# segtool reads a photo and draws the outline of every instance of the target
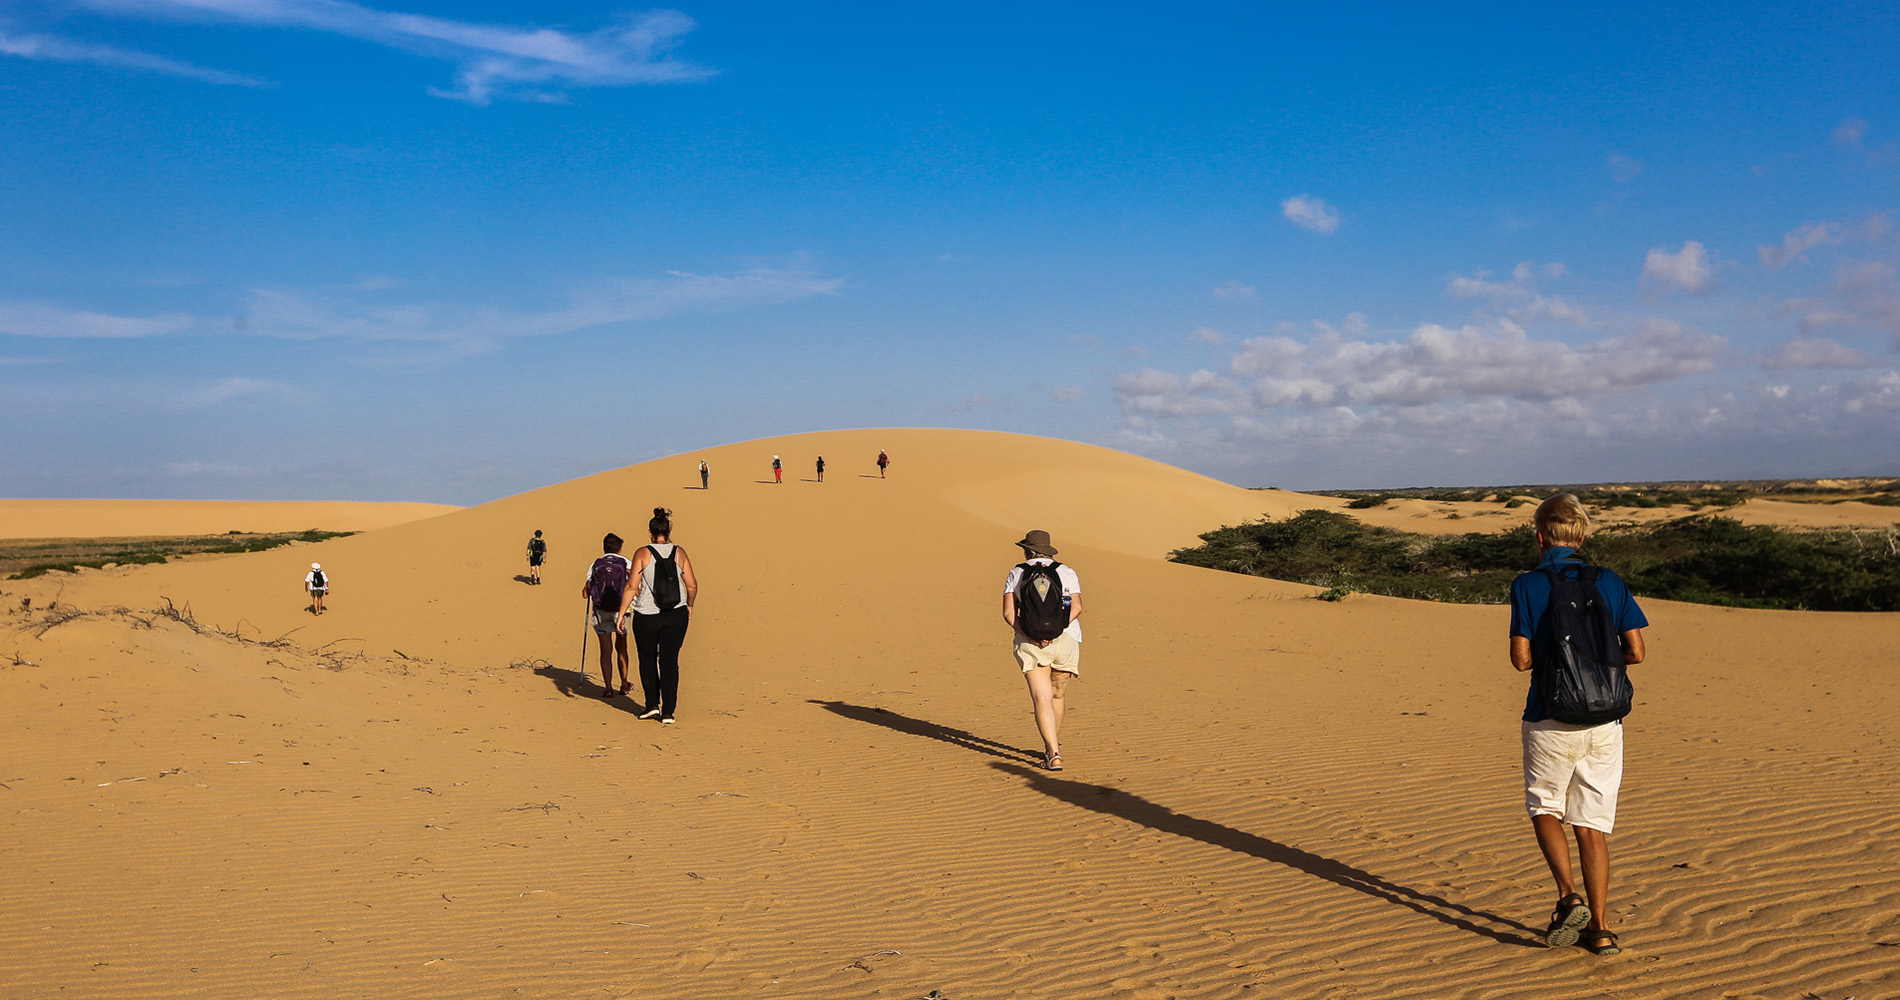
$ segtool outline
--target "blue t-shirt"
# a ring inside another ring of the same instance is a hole
[[[1549,578],[1540,570],[1545,567],[1556,569],[1561,562],[1577,568],[1584,565],[1572,547],[1554,546],[1544,551],[1537,569],[1519,575],[1512,584],[1511,593],[1512,614],[1510,635],[1534,640],[1539,622],[1547,608],[1552,587]],[[1611,570],[1602,567],[1597,580],[1598,592],[1614,617],[1616,632],[1621,633],[1646,627],[1649,623],[1624,581]],[[1523,721],[1536,722],[1546,720],[1536,679],[1536,671],[1532,672]]]

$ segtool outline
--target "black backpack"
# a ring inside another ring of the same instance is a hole
[[[316,571],[312,571],[310,586],[312,590],[322,590],[327,589],[327,579],[325,575],[321,570]]]
[[[652,598],[660,611],[674,610],[681,603],[682,583],[676,560],[678,553],[677,546],[671,555],[661,556],[656,547],[648,546],[654,560],[652,568],[653,575]]]
[[[589,573],[589,594],[594,608],[618,612],[629,576],[629,564],[623,556],[615,553],[607,553],[596,559]]]
[[[1042,641],[1053,640],[1063,633],[1070,619],[1064,598],[1064,590],[1058,571],[1060,564],[1053,561],[1046,565],[1026,562],[1019,565],[1022,575],[1015,592],[1016,618],[1017,629],[1028,638]]]
[[[1565,579],[1560,568],[1539,567],[1551,581],[1551,595],[1533,641],[1533,670],[1546,716],[1562,722],[1580,725],[1595,725],[1623,719],[1633,708],[1633,690],[1623,658],[1621,639],[1611,612],[1597,586],[1600,566],[1569,564],[1578,568],[1575,578]]]
[[[546,544],[544,540],[537,537],[529,540],[528,547],[530,553],[536,555],[543,555],[546,551]]]

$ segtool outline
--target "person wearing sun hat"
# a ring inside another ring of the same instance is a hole
[[[313,615],[321,615],[324,610],[324,600],[330,586],[330,582],[320,563],[313,562],[304,582],[305,588],[312,601],[310,609]]]
[[[1036,529],[1016,543],[1023,551],[1025,559],[1011,570],[1005,581],[1002,616],[1014,633],[1014,654],[1029,690],[1035,722],[1045,747],[1044,769],[1058,771],[1063,769],[1059,732],[1065,708],[1064,694],[1069,681],[1079,675],[1080,622],[1083,606],[1079,577],[1073,569],[1053,560],[1058,553],[1047,531]]]

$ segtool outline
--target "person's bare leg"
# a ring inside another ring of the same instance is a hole
[[[1052,670],[1050,675],[1051,689],[1051,699],[1054,727],[1058,735],[1063,722],[1066,705],[1065,696],[1065,688],[1074,675],[1064,671]]]
[[[1532,821],[1540,849],[1555,881],[1560,899],[1576,891],[1568,841],[1565,835],[1562,822],[1558,817],[1550,815],[1533,815]]]
[[[1051,677],[1052,669],[1045,667],[1037,667],[1024,673],[1032,702],[1032,709],[1038,730],[1045,747],[1045,758],[1053,758],[1060,755],[1059,732]]]
[[[1607,930],[1607,899],[1610,861],[1606,835],[1599,830],[1576,826],[1575,830],[1585,890],[1591,911],[1591,919],[1587,926],[1590,930]]]
[[[619,632],[616,637],[616,647],[622,689],[630,689],[629,670],[630,659],[628,645],[628,636],[626,632]]]
[[[613,675],[614,637],[613,633],[602,633],[596,632],[600,649],[600,666],[603,679],[603,687],[610,691],[614,690]]]

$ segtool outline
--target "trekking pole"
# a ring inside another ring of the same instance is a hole
[[[577,673],[579,680],[584,682],[586,675],[586,668],[585,664],[588,634],[592,629],[592,615],[591,603],[584,601],[583,632],[583,647],[580,655]]]

